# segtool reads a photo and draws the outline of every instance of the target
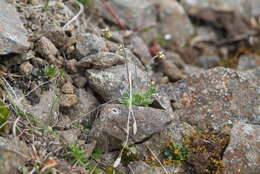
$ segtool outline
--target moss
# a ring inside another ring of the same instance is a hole
[[[183,138],[183,142],[187,147],[190,153],[189,153],[187,158],[183,162],[183,164],[188,171],[189,172],[195,174],[220,174],[223,172],[223,168],[222,155],[228,143],[229,139],[229,137],[227,133],[223,132],[215,132],[211,130],[207,129],[208,130],[202,130],[196,131],[188,135]]]
[[[122,162],[123,166],[127,166],[130,162],[137,161],[141,158],[138,155],[137,148],[134,146],[129,146],[131,147],[126,147],[123,152],[122,157]]]

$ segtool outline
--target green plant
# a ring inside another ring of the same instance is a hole
[[[92,2],[92,0],[75,0],[78,2],[83,4],[84,5],[90,6]]]
[[[170,160],[181,161],[185,159],[186,159],[186,158],[188,154],[188,150],[184,145],[176,143],[170,142],[169,143],[163,151],[162,154],[164,158],[165,159]]]
[[[8,119],[9,115],[9,109],[3,104],[5,103],[0,102],[0,132],[4,126],[3,126]]]
[[[64,69],[58,70],[60,69],[57,69],[55,65],[51,65],[46,67],[43,69],[43,71],[46,77],[47,76],[49,78],[53,77],[57,75],[58,76],[63,76],[65,72]]]
[[[132,102],[131,104],[137,106],[143,106],[147,107],[149,105],[153,103],[154,99],[153,100],[152,95],[156,93],[156,90],[153,88],[149,88],[145,93],[141,93],[137,92],[132,94]],[[122,97],[119,101],[121,104],[128,106],[130,105],[130,101],[130,97],[128,93],[124,93]]]
[[[72,159],[73,166],[74,165],[78,165],[78,164],[84,167],[85,167],[85,169],[90,171],[94,174],[97,174],[98,172],[98,168],[92,166],[91,163],[90,159],[92,158],[95,159],[99,158],[101,151],[99,149],[95,148],[93,151],[93,152],[89,158],[86,158],[86,151],[81,149],[79,144],[76,143],[72,143],[74,144],[69,145],[68,151],[69,152],[65,153],[65,157]]]

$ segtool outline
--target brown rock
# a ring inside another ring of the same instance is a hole
[[[66,61],[66,70],[70,73],[77,73],[78,71],[76,64],[77,66],[77,60],[75,59],[69,59],[71,60]]]
[[[66,83],[62,86],[61,91],[65,94],[73,94],[74,92],[74,86],[69,82]]]
[[[31,74],[31,73],[33,69],[33,65],[31,64],[29,63],[31,62],[25,62],[19,66],[20,70],[20,72],[21,72],[27,75],[30,74]]]
[[[63,107],[70,107],[76,104],[77,104],[78,100],[78,99],[77,95],[71,94],[63,94],[62,96],[61,94],[60,102],[60,106]]]

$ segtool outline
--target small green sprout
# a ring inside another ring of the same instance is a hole
[[[92,1],[93,0],[75,0],[78,2],[84,5],[89,6],[91,5]]]
[[[162,154],[165,159],[170,160],[181,161],[185,159],[186,159],[187,155],[188,155],[188,151],[187,147],[184,146],[184,145],[176,143],[170,142],[167,146],[163,151]]]
[[[75,143],[69,145],[68,151],[69,152],[65,153],[65,157],[67,157],[71,159],[74,166],[78,164],[84,167],[85,167],[86,170],[90,171],[94,174],[100,173],[98,171],[98,168],[92,166],[91,163],[90,159],[98,159],[100,157],[101,153],[101,151],[97,148],[95,148],[93,152],[89,158],[86,158],[86,151],[81,149],[79,144]]]
[[[57,75],[58,76],[63,76],[65,73],[64,69],[58,70],[55,65],[49,65],[51,66],[47,66],[47,67],[43,69],[43,71],[46,77],[47,76],[49,78],[51,78]]]
[[[150,88],[146,91],[148,92],[142,93],[138,93],[140,92],[134,93],[132,95],[132,105],[139,106],[144,106],[146,107],[153,103],[154,99],[153,100],[152,95],[156,93],[156,90],[154,88]],[[128,93],[124,93],[122,97],[119,101],[121,104],[128,106],[130,105],[130,97]]]

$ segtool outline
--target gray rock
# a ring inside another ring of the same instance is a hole
[[[230,142],[226,150],[225,150],[223,159],[224,165],[224,174],[238,173],[241,174],[255,174],[259,173],[260,169],[260,140],[260,126],[258,125],[251,125],[240,122],[236,124],[235,124],[231,132]]]
[[[107,68],[115,65],[124,64],[126,60],[125,59],[125,58],[117,54],[112,53],[108,52],[99,52],[99,53],[88,56],[81,59],[77,64],[78,67],[83,68],[94,68],[98,69],[103,68]]]
[[[244,120],[250,123],[260,124],[259,95],[259,88],[253,75],[246,74],[242,72],[238,73],[234,70],[222,68],[215,68],[210,70],[194,74],[186,81],[175,83],[169,93],[169,98],[173,101],[172,105],[175,111],[173,112],[179,117],[182,122],[186,122],[197,127],[203,127],[208,126],[212,127],[216,130],[219,130],[226,126],[228,127],[232,127],[234,120]]]
[[[29,159],[29,153],[27,147],[25,143],[16,139],[11,140],[0,137],[0,173],[16,173],[19,167],[21,167],[24,165],[25,161]]]
[[[78,136],[79,136],[81,132],[80,133],[80,129],[71,129],[67,130],[58,132],[61,136],[66,142],[64,143],[72,144],[70,143],[74,143],[78,140]]]
[[[76,53],[78,57],[76,58],[79,60],[83,57],[93,54],[95,54],[101,51],[107,51],[106,44],[103,38],[98,36],[94,34],[88,33],[84,33],[86,34],[82,34],[78,37],[78,41],[76,45]]]
[[[120,22],[124,25],[131,28],[131,29],[138,28],[143,28],[151,26],[153,26],[156,24],[156,20],[155,9],[153,5],[153,2],[149,0],[110,0],[109,3],[113,9],[116,12],[120,19]],[[98,0],[94,2],[95,7],[99,8],[100,12],[101,12],[102,16],[116,23],[117,22],[113,20],[115,19],[106,9],[105,10]]]
[[[130,163],[129,167],[131,168],[133,173],[138,174],[161,174],[166,172],[160,167],[152,167],[145,163],[146,162],[140,161],[137,161]],[[176,173],[181,174],[185,174],[184,170],[177,166],[177,165],[175,166],[167,167],[166,165],[165,169],[166,169],[168,173],[172,173],[172,174]]]
[[[104,101],[108,101],[114,99],[120,98],[123,94],[123,93],[127,92],[128,86],[128,80],[127,71],[125,65],[118,65],[103,70],[91,69],[86,70],[86,74],[85,75],[91,88],[101,96]],[[147,78],[145,72],[140,69],[139,67],[132,64],[129,64],[129,71],[131,72],[133,81],[133,91],[143,92],[146,90],[147,84]]]
[[[252,69],[260,66],[260,56],[254,54],[252,55],[241,55],[239,58],[239,60],[237,68],[239,70],[243,70]]]
[[[159,30],[158,30],[163,36],[165,38],[176,45],[177,46],[184,46],[187,42],[190,37],[194,34],[194,30],[193,26],[186,13],[182,6],[176,1],[168,0],[163,0],[165,1],[161,1],[155,2],[161,7],[160,12],[160,16],[161,22],[159,26]]]
[[[20,109],[26,113],[31,115],[36,119],[36,123],[39,127],[48,125],[52,126],[53,124],[57,122],[59,114],[59,106],[58,97],[56,94],[56,88],[52,86],[51,86],[49,90],[47,91],[43,91],[41,95],[41,97],[39,103],[33,105],[28,102],[24,97],[24,95],[21,90],[17,89],[15,90],[17,94],[18,97],[23,99],[20,102],[20,100],[16,103],[19,108]]]
[[[236,1],[230,0],[217,0],[213,1],[209,0],[191,0],[193,1],[187,0],[181,0],[181,2],[188,11],[193,13],[197,13],[199,9],[204,9],[208,8],[218,11],[233,12],[240,13],[247,16],[258,16],[260,13],[260,2],[257,0],[249,0],[251,1],[245,0],[234,0]]]
[[[27,36],[27,32],[23,25],[15,8],[11,5],[2,0],[1,2],[0,0],[0,55],[4,55],[12,53],[22,53],[29,48],[30,44],[29,44]]]
[[[139,37],[134,37],[131,39],[132,49],[133,53],[134,53],[138,56],[142,63],[147,65],[148,64],[149,64],[152,59],[152,57],[147,46],[143,40]]]
[[[95,110],[100,104],[98,100],[95,97],[93,93],[89,88],[85,90],[86,89],[81,88],[77,88],[75,91],[75,94],[77,98],[77,105],[76,103],[73,107],[67,108],[61,111],[65,114],[72,120],[79,119],[79,117],[86,116],[81,120],[86,120],[86,121],[88,124],[92,122],[94,119],[96,112],[94,112],[94,108]]]
[[[215,67],[219,65],[220,59],[218,56],[214,56],[215,55],[211,56],[199,56],[197,60],[197,63],[200,67],[205,68],[211,68]]]
[[[121,144],[125,141],[126,137],[126,133],[125,131],[127,123],[128,117],[128,107],[121,105],[113,104],[109,104],[103,108],[100,112],[99,118],[95,122],[92,129],[91,128],[90,136],[97,141],[97,145],[104,151],[108,151],[112,149],[119,148]],[[137,124],[137,132],[134,136],[132,126],[133,122],[131,118],[130,125],[130,135],[129,144],[141,142],[145,140],[150,137],[156,133],[160,132],[165,129],[168,124],[172,121],[171,115],[163,110],[156,109],[145,107],[138,107],[134,106],[133,111]]]

